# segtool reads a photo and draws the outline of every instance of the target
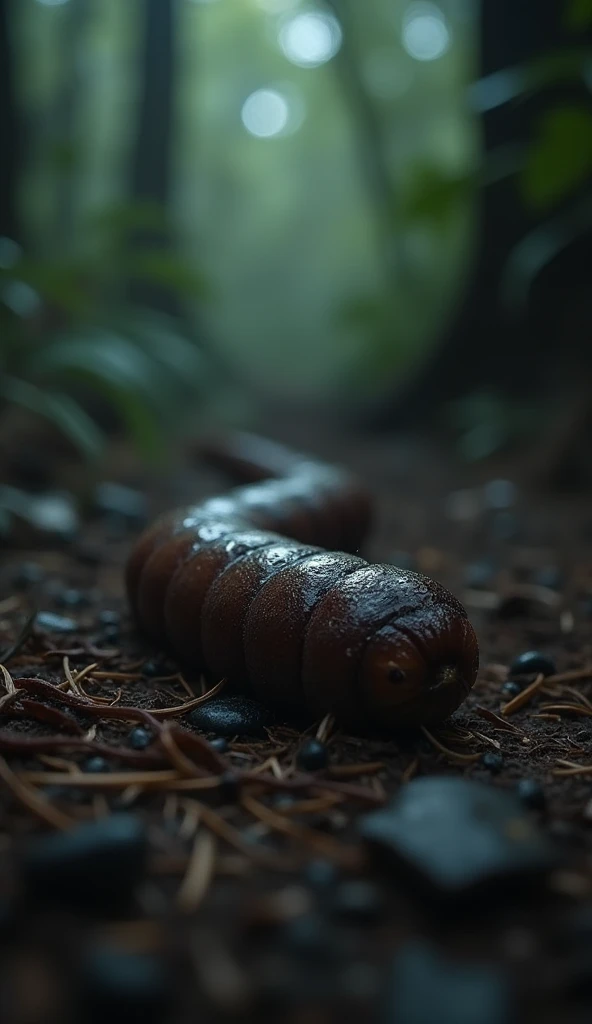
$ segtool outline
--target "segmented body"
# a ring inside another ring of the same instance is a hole
[[[475,635],[461,604],[439,584],[427,577],[388,565],[370,565],[356,554],[368,528],[372,510],[366,493],[347,472],[294,454],[279,446],[241,433],[210,449],[210,457],[234,474],[252,482],[223,496],[164,515],[139,539],[127,563],[127,585],[130,601],[141,628],[155,641],[169,647],[180,661],[280,705],[307,708],[316,715],[331,712],[350,723],[394,727],[438,720],[451,713],[465,697],[475,680],[479,655]]]

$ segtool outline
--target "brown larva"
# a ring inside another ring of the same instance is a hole
[[[475,682],[478,663],[478,643],[463,607],[443,586],[427,577],[389,565],[369,564],[355,554],[370,523],[371,507],[366,493],[348,473],[294,454],[279,445],[241,433],[209,449],[212,459],[249,483],[224,496],[166,514],[139,538],[126,566],[129,599],[141,628],[154,640],[169,647],[181,663],[204,670],[213,680],[222,678],[261,699],[289,707],[305,707],[318,716],[331,712],[348,723],[393,727],[427,723],[444,718],[457,708]]]

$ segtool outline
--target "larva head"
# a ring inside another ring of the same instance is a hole
[[[478,648],[476,636],[462,608],[451,595],[444,592],[447,600],[436,602],[380,629],[367,646],[362,662],[359,689],[369,722],[381,728],[394,728],[427,724],[442,720],[451,714],[465,699],[475,681],[478,665]]]

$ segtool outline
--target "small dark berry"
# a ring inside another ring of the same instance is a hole
[[[93,773],[103,773],[109,771],[109,766],[107,761],[102,756],[93,756],[83,763],[83,768],[86,772]]]
[[[527,778],[523,778],[517,783],[516,790],[518,796],[522,803],[527,807],[534,810],[543,810],[546,804],[546,796],[543,788],[537,781]]]
[[[119,626],[121,619],[120,613],[114,610],[104,609],[99,612],[98,619],[99,624],[104,627],[115,626]]]
[[[140,726],[138,726],[129,733],[128,742],[131,747],[136,750],[143,750],[147,748],[152,741],[152,735],[147,730]]]
[[[501,688],[501,692],[504,697],[511,699],[521,693],[523,688],[518,682],[510,680],[505,683]]]
[[[298,767],[304,771],[317,771],[326,768],[328,764],[328,753],[327,748],[324,743],[314,738],[310,738],[304,741],[297,754],[296,761]]]
[[[502,769],[503,765],[503,759],[500,753],[488,751],[481,756],[481,764],[491,772],[496,773]]]
[[[535,651],[527,651],[515,658],[510,667],[510,675],[526,675],[531,674],[535,675],[541,673],[545,676],[550,676],[556,674],[556,667],[555,663],[548,655]]]
[[[16,570],[13,575],[12,580],[13,585],[20,590],[41,583],[45,577],[45,571],[41,566],[33,562],[23,562]]]
[[[223,737],[216,737],[209,741],[211,746],[216,752],[221,753],[225,753],[228,751],[229,747],[227,740]]]

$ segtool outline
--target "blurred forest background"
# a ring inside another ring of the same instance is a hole
[[[465,459],[481,460],[517,444],[528,447],[552,476],[567,477],[589,449],[592,368],[590,283],[592,212],[592,0],[211,0],[0,0],[0,117],[2,144],[0,191],[0,390],[4,440],[33,421],[47,420],[89,457],[100,455],[106,436],[123,425],[145,456],[159,453],[164,437],[213,414],[246,423],[262,409],[286,409],[383,432],[431,427],[447,434]]]

